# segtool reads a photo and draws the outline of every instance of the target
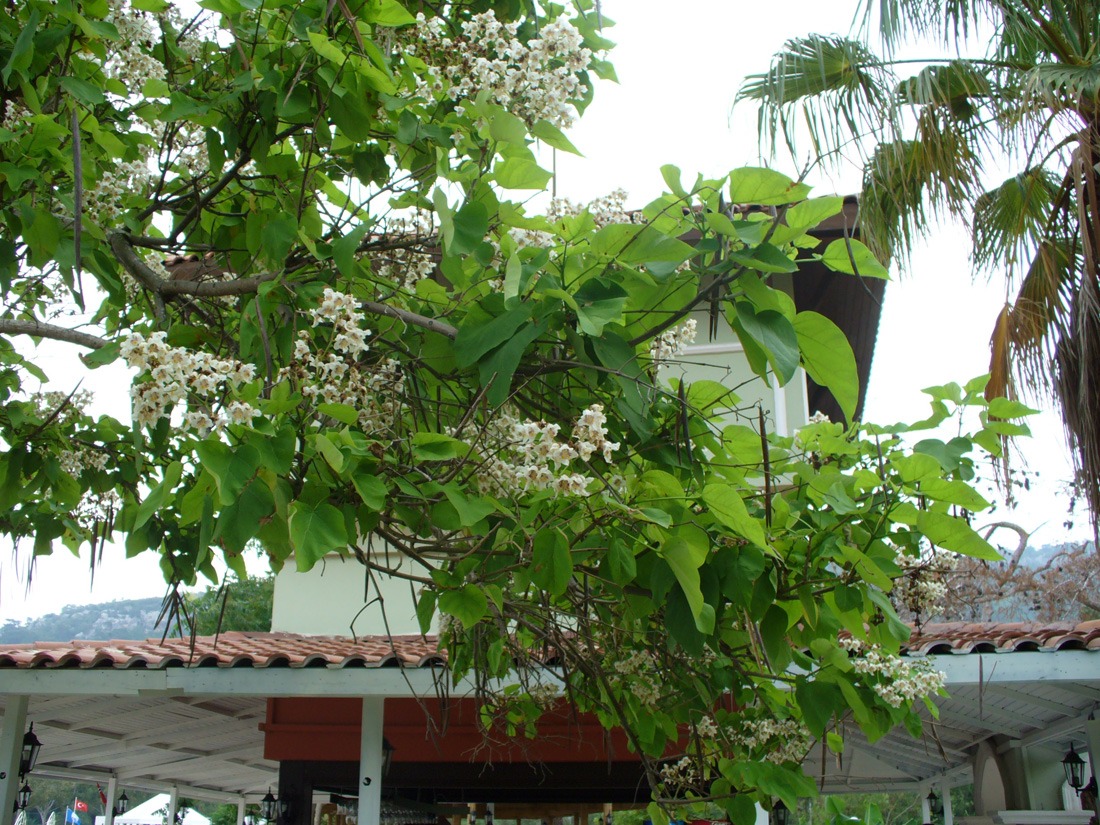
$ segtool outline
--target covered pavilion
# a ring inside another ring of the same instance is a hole
[[[379,825],[383,802],[450,815],[472,804],[496,804],[496,818],[579,816],[647,803],[649,794],[639,764],[621,741],[568,714],[543,726],[539,740],[494,744],[481,741],[470,712],[469,685],[449,684],[434,637],[325,637],[283,633],[226,633],[217,638],[12,645],[0,650],[0,771],[0,805],[12,806],[18,786],[19,749],[29,722],[43,745],[34,774],[105,782],[110,806],[123,787],[168,791],[173,809],[179,796],[236,803],[243,823],[246,803],[259,801],[271,788],[282,806],[278,825],[312,825],[318,805],[335,797],[358,799],[358,825]],[[933,788],[949,804],[949,787],[974,782],[977,815],[999,825],[1085,825],[1090,812],[1073,811],[1075,794],[1066,794],[1060,761],[1072,743],[1095,766],[1100,743],[1100,621],[1072,624],[929,624],[913,634],[906,655],[931,657],[946,676],[950,697],[939,701],[939,720],[928,718],[919,740],[900,729],[872,743],[851,730],[841,757],[815,747],[805,766],[824,792],[909,791],[925,796]],[[953,811],[947,805],[943,825],[953,825]]]

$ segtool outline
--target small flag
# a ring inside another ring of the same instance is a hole
[[[88,804],[82,801],[77,798],[74,802],[74,807],[75,811],[80,812],[88,812]]]
[[[76,812],[67,807],[65,815],[64,825],[81,825],[80,819]]]
[[[103,791],[99,783],[98,782],[96,786],[99,797],[101,805],[106,808],[107,803],[107,799],[106,795]]]

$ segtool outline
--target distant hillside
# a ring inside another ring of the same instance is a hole
[[[158,638],[164,635],[164,627],[155,625],[163,604],[160,596],[141,599],[123,600],[91,605],[71,605],[54,614],[23,621],[10,620],[0,626],[0,643],[53,642],[79,640],[97,640]],[[193,621],[195,630],[201,636],[223,631],[269,631],[271,622],[274,579],[269,575],[252,577],[238,581],[230,578],[227,594],[216,588],[208,588],[202,593],[185,594],[187,604],[186,611]],[[180,635],[173,623],[170,636]]]
[[[160,612],[162,601],[160,597],[143,598],[88,605],[68,605],[58,613],[23,621],[9,620],[0,626],[0,643],[19,643],[43,641],[69,641],[79,639],[101,640],[120,639],[143,639],[161,635],[163,631],[156,628],[155,623]]]

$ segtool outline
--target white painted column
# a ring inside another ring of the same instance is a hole
[[[237,801],[237,814],[236,825],[244,825],[246,812],[246,802],[243,796]]]
[[[168,810],[167,825],[175,825],[176,821],[176,816],[178,811],[179,793],[178,788],[173,786],[170,791]]]
[[[925,792],[921,791],[920,794],[920,799],[922,823],[931,823],[932,819],[930,805]]]
[[[943,783],[939,788],[943,806],[943,825],[954,825],[951,795],[951,788],[947,783]]]
[[[384,698],[380,696],[369,696],[362,699],[362,714],[359,785],[358,825],[380,825],[381,794],[383,782],[382,771]]]
[[[117,777],[112,775],[108,780],[106,795],[107,799],[104,815],[105,819],[105,825],[113,825],[114,817],[114,808],[115,810],[118,794],[118,782]]]
[[[29,700],[28,696],[8,696],[6,702],[6,707],[0,732],[0,774],[4,774],[0,786],[0,822],[11,822],[10,814],[16,802],[16,796],[20,786],[18,772],[23,739],[26,723],[26,716]]]

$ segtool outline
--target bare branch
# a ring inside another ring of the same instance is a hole
[[[19,335],[27,335],[72,343],[94,349],[98,349],[106,345],[107,341],[95,335],[36,321],[32,321],[12,319],[0,319],[0,334]]]

